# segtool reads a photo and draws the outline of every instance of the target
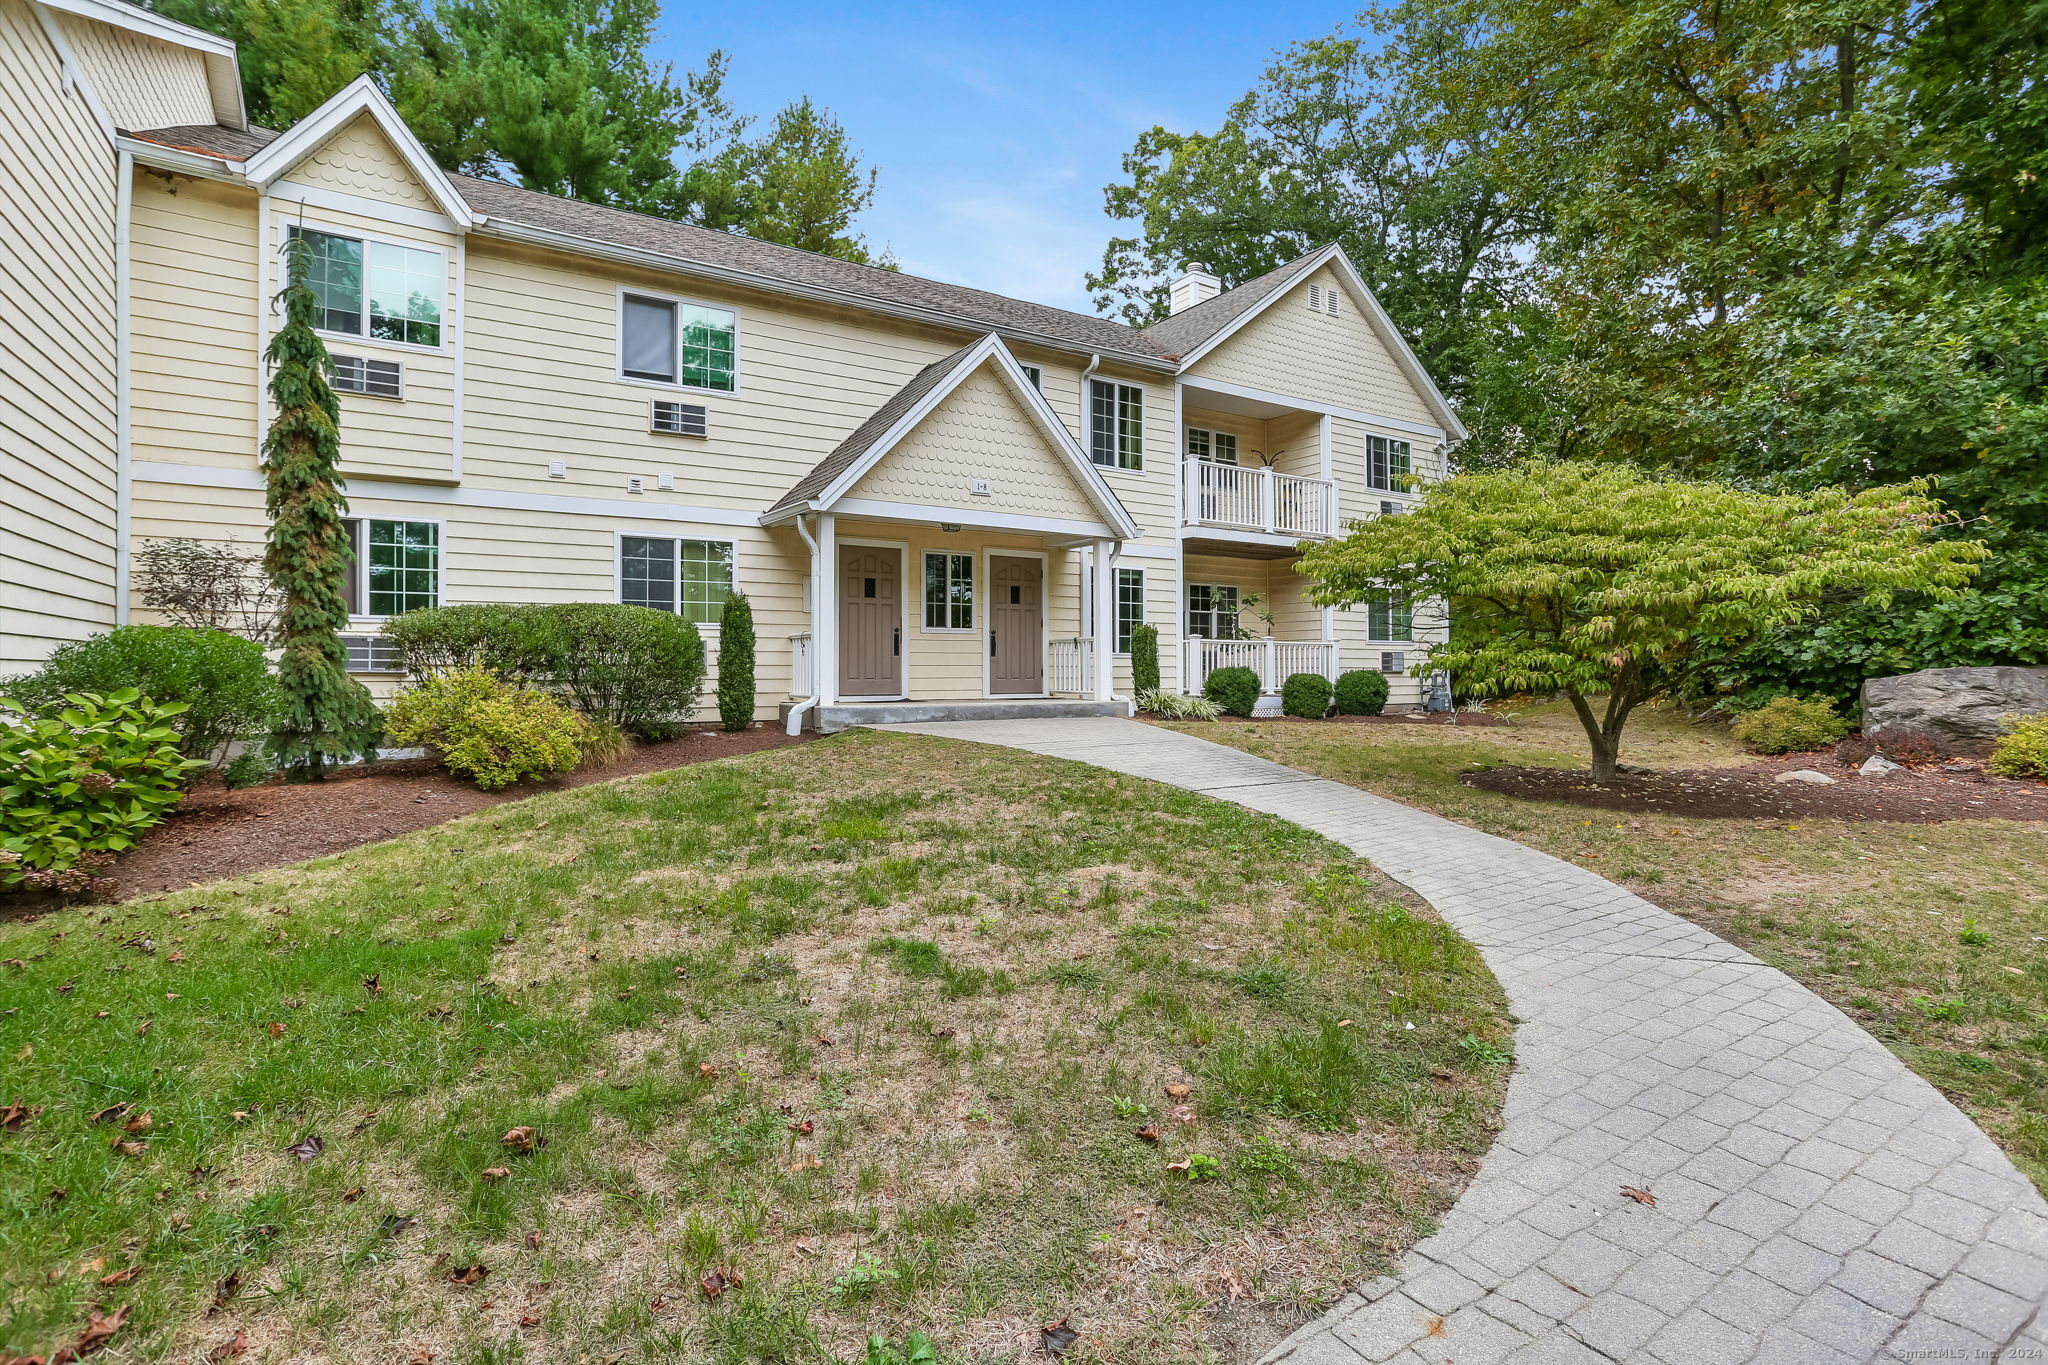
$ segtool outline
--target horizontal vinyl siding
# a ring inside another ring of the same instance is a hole
[[[1294,286],[1190,369],[1192,374],[1431,426],[1438,421],[1348,294],[1342,294],[1339,316],[1333,317],[1307,309],[1306,288],[1340,289],[1335,271],[1327,267]]]
[[[19,0],[0,0],[0,98],[16,127],[36,134],[0,143],[0,184],[7,185],[5,211],[0,213],[0,676],[39,662],[55,644],[109,628],[115,613],[115,156],[80,95],[62,86],[60,59],[32,12]]]
[[[196,50],[69,14],[58,16],[58,24],[109,118],[121,129],[139,130],[212,123],[216,117],[204,57]]]

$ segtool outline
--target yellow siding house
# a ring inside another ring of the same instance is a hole
[[[1228,292],[1198,265],[1173,284],[1173,315],[1147,329],[442,171],[367,78],[280,134],[243,119],[231,44],[114,0],[0,0],[0,100],[37,138],[0,151],[9,190],[0,211],[0,669],[30,665],[57,644],[145,614],[126,586],[134,549],[158,538],[261,544],[265,365],[286,242],[305,241],[343,410],[344,461],[356,548],[350,658],[375,687],[396,685],[381,623],[418,606],[481,602],[616,600],[683,614],[715,645],[720,605],[736,589],[753,598],[760,639],[758,715],[829,728],[884,716],[1124,712],[1130,703],[1129,636],[1141,621],[1159,628],[1165,685],[1190,689],[1227,663],[1258,668],[1270,693],[1292,671],[1385,670],[1399,705],[1423,699],[1415,613],[1394,600],[1342,612],[1309,605],[1292,561],[1300,544],[1406,508],[1463,430],[1340,249],[1324,248]]]

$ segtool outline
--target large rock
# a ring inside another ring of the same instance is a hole
[[[1862,717],[1865,736],[1874,736],[1895,728],[1921,729],[1949,737],[1960,751],[1984,753],[2002,732],[2002,717],[2048,712],[2048,668],[2001,666],[1929,669],[1907,674],[1866,680],[1862,686]]]

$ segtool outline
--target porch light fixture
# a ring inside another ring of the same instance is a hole
[[[942,532],[951,533],[958,533],[962,528],[961,524],[955,523],[942,523],[940,528]]]

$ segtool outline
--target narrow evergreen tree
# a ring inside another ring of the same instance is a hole
[[[1158,632],[1156,627],[1146,623],[1139,623],[1133,627],[1130,646],[1134,690],[1138,692],[1158,691],[1161,684]]]
[[[718,665],[718,694],[720,715],[724,730],[735,732],[745,730],[752,723],[756,703],[755,630],[750,601],[744,593],[734,592],[727,599],[722,609]]]
[[[374,747],[381,723],[369,692],[346,672],[346,653],[338,632],[347,625],[346,577],[354,556],[343,520],[347,507],[339,474],[338,403],[327,381],[330,357],[314,330],[317,299],[307,283],[307,253],[302,239],[292,238],[286,248],[287,284],[281,295],[286,322],[265,351],[272,370],[269,391],[276,411],[263,445],[270,525],[263,568],[281,597],[278,679],[287,700],[271,746],[281,766],[318,781],[329,763],[345,761]]]

